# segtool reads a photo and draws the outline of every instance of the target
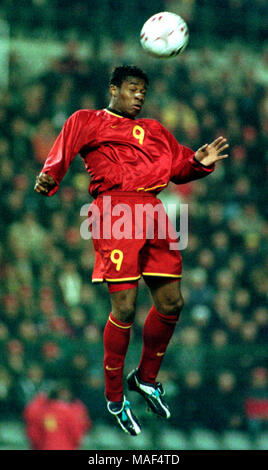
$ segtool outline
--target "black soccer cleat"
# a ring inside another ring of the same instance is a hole
[[[139,378],[138,371],[139,370],[135,369],[127,376],[127,381],[129,390],[137,392],[144,397],[150,409],[156,414],[165,418],[170,418],[171,414],[168,405],[163,401],[162,396],[164,395],[164,391],[162,385],[158,382],[155,384],[144,382]]]
[[[130,403],[124,395],[122,402],[116,402],[108,401],[107,406],[108,411],[116,418],[119,424],[123,431],[133,436],[137,435],[141,432],[141,428],[137,418],[130,408]]]

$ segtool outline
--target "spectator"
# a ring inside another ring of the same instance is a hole
[[[203,380],[203,375],[198,371],[194,370],[190,370],[184,375],[180,391],[179,402],[177,406],[180,410],[180,416],[177,417],[180,421],[180,426],[184,429],[189,432],[194,428],[204,427],[206,408],[204,401],[203,401],[206,395],[205,393],[206,385]]]
[[[260,344],[265,345],[266,345],[267,341],[268,333],[268,314],[267,309],[263,306],[264,307],[260,306],[254,311],[253,317],[257,326],[258,332],[259,330],[258,340]]]
[[[81,288],[82,286],[81,279],[76,269],[75,263],[71,262],[67,262],[65,266],[65,271],[60,275],[59,280],[59,284],[61,288],[63,295],[64,300],[66,304],[71,307],[78,305],[81,299]]]
[[[16,398],[16,411],[21,413],[24,408],[28,402],[34,398],[47,384],[47,380],[45,378],[45,372],[43,368],[36,362],[32,362],[25,367],[25,376],[19,377],[14,387],[13,392]]]
[[[35,396],[26,406],[23,415],[25,422],[27,435],[33,450],[76,450],[81,446],[83,437],[91,428],[92,424],[88,413],[81,401],[72,399],[69,388],[62,384],[58,384],[47,393],[41,393]]]
[[[0,366],[0,408],[1,416],[10,418],[14,411],[12,408],[9,398],[13,391],[13,383],[14,377],[13,377],[11,372],[9,372],[7,368],[3,366]]]
[[[254,367],[250,373],[250,381],[248,389],[246,392],[245,397],[244,405],[247,424],[247,427],[250,433],[255,437],[258,431],[268,431],[268,370],[263,367]]]
[[[207,426],[218,432],[225,430],[238,430],[243,429],[243,403],[241,397],[235,392],[238,386],[236,376],[229,370],[224,370],[226,371],[219,372],[216,378],[215,388],[211,387],[208,393],[208,399],[210,403],[210,407],[208,407]]]

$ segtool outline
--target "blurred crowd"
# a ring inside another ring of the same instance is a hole
[[[160,196],[164,203],[169,201],[189,204],[189,239],[187,249],[183,251],[183,272],[182,289],[186,304],[164,361],[159,378],[165,383],[174,414],[170,424],[186,430],[198,425],[220,431],[227,429],[247,429],[253,432],[267,428],[268,374],[268,326],[267,303],[268,281],[265,266],[268,260],[267,243],[268,232],[266,194],[268,127],[268,51],[263,47],[251,55],[246,47],[241,46],[228,51],[207,46],[201,49],[191,49],[175,60],[161,62],[137,57],[137,64],[145,68],[150,78],[150,87],[143,116],[159,119],[181,143],[195,149],[222,134],[229,139],[230,158],[219,164],[213,174],[207,178],[178,187],[171,184]],[[74,160],[56,196],[46,199],[33,192],[35,176],[39,172],[51,146],[68,116],[79,108],[97,108],[106,106],[109,74],[113,65],[127,61],[127,51],[123,42],[113,41],[111,35],[109,59],[104,60],[98,55],[85,61],[79,54],[79,39],[67,42],[65,53],[50,65],[44,73],[28,83],[23,83],[23,67],[18,58],[10,63],[10,87],[2,92],[0,110],[0,201],[1,205],[0,246],[1,309],[0,326],[0,411],[2,416],[20,416],[26,404],[52,379],[68,379],[72,381],[75,395],[88,407],[92,420],[106,420],[102,363],[103,352],[102,334],[110,309],[106,285],[91,286],[91,274],[94,263],[94,253],[91,241],[80,236],[81,206],[91,201],[87,191],[89,180],[79,156]],[[127,360],[127,368],[136,367],[141,344],[143,322],[151,303],[146,287],[141,280],[138,302],[138,310]],[[33,1],[19,4],[31,3],[39,8],[48,1]],[[231,5],[248,4],[239,0],[229,1]],[[175,2],[157,2],[165,8]],[[264,2],[257,0],[260,9]]]
[[[261,42],[267,38],[267,0],[254,0],[254,9],[251,0],[201,0],[135,0],[135,2],[125,2],[125,0],[91,0],[87,2],[80,0],[19,0],[2,0],[0,6],[0,16],[8,21],[12,32],[17,35],[37,37],[41,36],[66,38],[69,34],[74,32],[81,39],[90,32],[95,42],[96,47],[103,36],[115,39],[126,40],[130,34],[136,35],[137,27],[141,27],[145,19],[155,13],[162,11],[170,11],[181,15],[191,27],[192,40],[201,41],[209,41],[213,33],[213,39],[231,39],[242,38],[244,42],[251,43],[257,40]]]

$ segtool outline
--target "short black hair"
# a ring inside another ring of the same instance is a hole
[[[120,87],[125,80],[129,77],[136,77],[138,78],[143,79],[147,86],[148,84],[149,86],[149,80],[147,74],[142,70],[136,66],[132,65],[123,65],[115,68],[112,73],[110,81],[110,85],[114,85]]]

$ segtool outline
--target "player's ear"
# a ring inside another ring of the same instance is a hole
[[[114,97],[116,97],[118,93],[118,87],[115,85],[111,84],[110,87],[110,94]]]

